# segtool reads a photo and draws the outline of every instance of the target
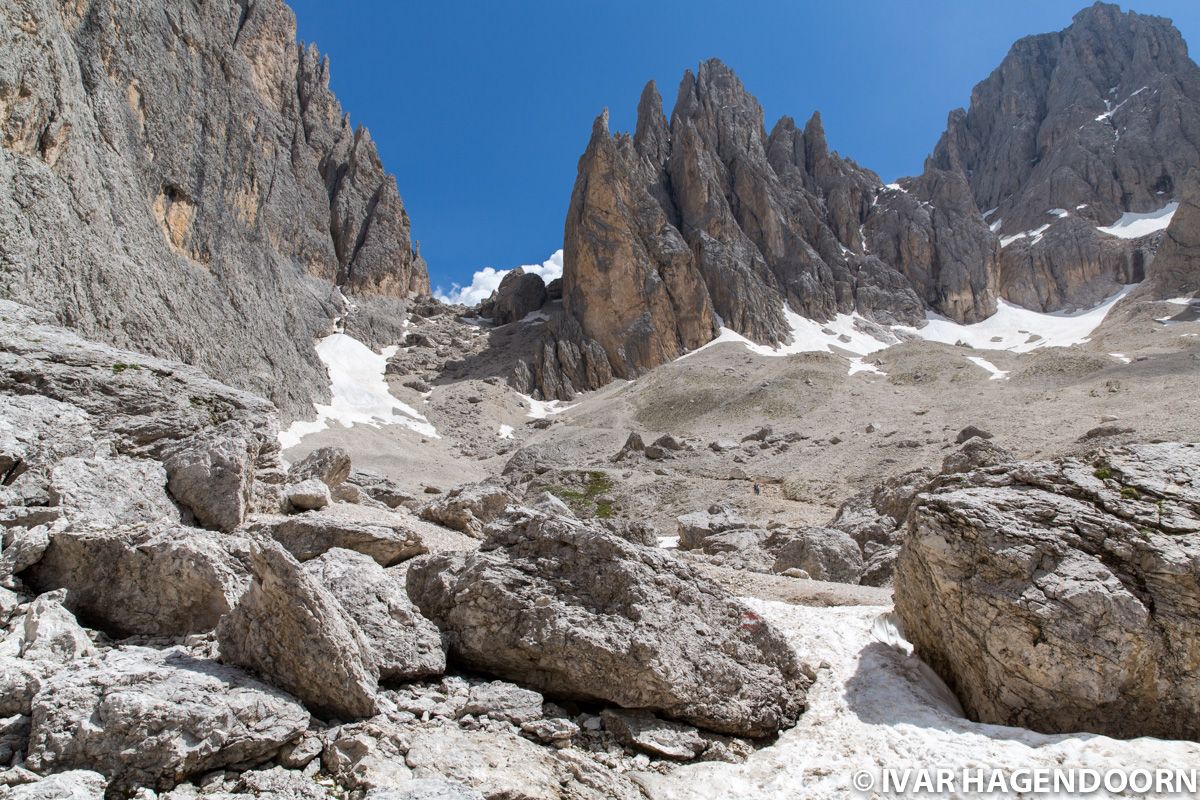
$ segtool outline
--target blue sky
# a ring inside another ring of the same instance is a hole
[[[769,2],[609,0],[474,0],[288,0],[297,13],[300,39],[314,43],[331,58],[332,86],[353,121],[370,127],[387,169],[395,174],[436,287],[469,282],[475,270],[541,262],[561,246],[564,217],[578,161],[595,115],[608,106],[612,130],[632,130],[639,93],[648,79],[657,80],[669,114],[683,71],[714,55],[729,64],[764,107],[768,129],[784,113],[803,121],[819,108],[831,147],[879,173],[886,180],[917,173],[944,126],[947,111],[968,103],[971,86],[987,76],[1019,36],[1062,29],[1084,3],[1059,0],[858,0],[852,3],[773,0]],[[1189,44],[1200,45],[1200,3],[1196,0],[1149,0],[1122,8],[1173,18]]]

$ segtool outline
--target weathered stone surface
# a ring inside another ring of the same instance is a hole
[[[393,509],[413,500],[414,498],[399,488],[399,486],[385,476],[370,471],[355,469],[347,479],[347,482],[360,488],[372,499],[388,507]]]
[[[645,796],[629,778],[602,768],[584,757],[571,758],[562,752],[547,749],[517,735],[501,732],[467,731],[455,725],[442,727],[417,729],[413,734],[405,759],[416,779],[448,779],[483,792],[489,797],[511,797],[523,800],[639,800]]]
[[[41,595],[27,607],[23,624],[24,632],[21,655],[26,660],[65,664],[97,654],[97,650],[88,634],[78,623],[73,614],[64,607],[63,602],[66,593],[60,590]]]
[[[371,555],[381,566],[389,566],[428,551],[417,532],[399,514],[375,508],[337,503],[318,512],[309,512],[286,517],[264,516],[251,519],[244,528],[248,533],[269,535],[281,544],[298,560],[305,561],[314,558],[335,547]]]
[[[1191,678],[1200,667],[1200,569],[1200,445],[1168,443],[1137,445],[1103,451],[1088,459],[1006,463],[955,476],[914,503],[896,575],[896,609],[917,652],[947,680],[974,719],[1050,732],[1086,730],[1118,737],[1200,738],[1200,690]]]
[[[284,494],[285,499],[291,509],[298,511],[317,511],[331,504],[332,499],[329,487],[326,483],[316,478],[311,478],[285,487]]]
[[[353,127],[329,89],[329,64],[313,49],[298,46],[293,12],[280,0],[249,5],[125,2],[90,10],[39,0],[22,0],[3,9],[6,60],[15,79],[5,82],[0,179],[9,190],[0,195],[0,256],[5,263],[0,296],[39,306],[91,338],[188,362],[273,400],[290,417],[312,413],[311,401],[326,399],[327,373],[310,345],[345,308],[336,285],[356,299],[350,322],[357,336],[398,337],[406,297],[430,291],[425,266],[410,238],[409,222],[393,178],[385,173],[369,133]]]
[[[685,761],[695,758],[705,750],[706,742],[694,727],[658,718],[652,713],[644,710],[619,710],[607,709],[600,713],[605,729],[614,734],[618,740],[627,746],[669,759]]]
[[[5,528],[0,533],[0,583],[10,585],[12,576],[22,572],[38,562],[43,556],[50,544],[50,528],[44,524],[32,528],[18,527]]]
[[[763,549],[776,557],[771,571],[782,573],[789,569],[802,569],[813,579],[846,583],[858,583],[863,570],[862,552],[854,539],[842,531],[830,528],[809,526],[796,529],[787,529],[775,532],[763,543]]]
[[[456,489],[428,504],[420,511],[423,518],[478,538],[483,536],[485,525],[502,515],[507,507],[516,500],[511,493],[502,487],[489,484],[479,484]]]
[[[138,785],[169,790],[178,780],[224,766],[251,764],[268,759],[284,744],[302,734],[310,715],[294,700],[233,668],[191,657],[178,650],[157,651],[138,648],[112,651],[101,660],[64,670],[46,681],[33,700],[31,737],[27,765],[39,774],[88,767],[109,776],[111,788],[127,791]]]
[[[34,782],[10,787],[3,792],[4,800],[104,800],[108,781],[102,774],[88,770],[78,769],[47,776]]]
[[[223,618],[216,629],[222,660],[248,669],[299,698],[316,715],[350,720],[375,714],[378,672],[369,642],[333,595],[307,574],[300,564],[275,542],[263,541],[252,543],[250,554],[253,581],[232,611]]]
[[[162,465],[154,461],[124,457],[109,459],[87,459],[73,457],[57,462],[50,471],[49,496],[51,504],[61,508],[67,520],[74,526],[106,527],[141,522],[180,522],[179,511],[166,492],[167,476]]]
[[[457,782],[437,778],[413,779],[402,787],[393,787],[372,789],[365,795],[364,800],[484,800],[484,796],[477,791]]]
[[[390,575],[369,556],[347,550],[335,548],[304,564],[304,571],[336,598],[349,616],[355,621],[368,642],[381,679],[401,681],[442,674],[447,666],[440,633],[434,624],[422,616],[409,599],[403,583]]]
[[[367,790],[379,787],[406,786],[412,777],[409,767],[405,762],[405,755],[409,747],[409,738],[399,730],[370,721],[342,726],[329,731],[321,757],[322,768],[337,779],[339,784],[350,788]]]
[[[246,553],[247,541],[178,525],[152,526],[141,525],[102,530],[58,531],[37,566],[24,575],[30,584],[42,590],[67,589],[65,605],[92,625],[115,635],[181,635],[212,630],[222,616],[232,608],[249,584],[249,572],[238,557]]]
[[[490,538],[476,554],[439,554],[412,566],[408,574],[409,596],[445,633],[452,655],[462,663],[556,695],[655,709],[668,716],[720,731],[759,736],[792,724],[803,709],[808,680],[786,641],[770,626],[671,555],[629,543],[577,520],[523,511],[492,527]]]
[[[319,479],[332,489],[342,484],[351,475],[351,459],[349,453],[340,447],[326,446],[312,451],[300,461],[290,467],[288,471],[288,480],[292,483],[298,483],[311,478]]]
[[[26,507],[47,506],[53,497],[65,505],[55,511],[74,525],[109,524],[115,514],[104,508],[104,492],[113,493],[112,504],[122,518],[175,518],[160,490],[163,476],[156,466],[136,463],[144,458],[162,462],[169,494],[197,523],[229,530],[248,512],[277,506],[278,443],[276,409],[267,401],[218,383],[190,367],[86,341],[67,330],[47,324],[44,313],[0,299],[0,404],[15,424],[0,436],[21,464],[5,493],[16,491]],[[57,490],[50,472],[61,465]],[[148,482],[138,490],[134,483],[143,476]]]
[[[14,657],[0,656],[0,717],[7,717],[18,714],[28,716],[31,712],[31,701],[41,685],[46,670],[32,661]]]
[[[467,704],[462,707],[460,714],[486,715],[491,718],[509,722],[518,725],[542,717],[543,698],[540,693],[502,681],[493,681],[475,685],[470,688]]]

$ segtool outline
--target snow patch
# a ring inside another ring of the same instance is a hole
[[[465,287],[455,283],[448,292],[439,287],[434,291],[435,298],[445,303],[473,306],[487,299],[498,288],[501,281],[511,270],[498,270],[492,267],[487,267],[474,273],[471,283]],[[539,265],[522,265],[523,272],[537,274],[547,283],[562,276],[563,264],[563,251],[561,248]]]
[[[1132,359],[1124,354],[1120,353],[1109,353],[1110,356],[1124,363],[1131,363]]]
[[[908,332],[927,340],[953,344],[962,342],[974,348],[1026,352],[1043,347],[1067,347],[1088,341],[1088,337],[1100,324],[1114,305],[1133,290],[1134,285],[1128,285],[1094,308],[1076,312],[1060,312],[1048,313],[1032,311],[1002,300],[998,300],[996,313],[979,323],[963,325],[931,312],[927,316],[927,324],[920,328],[898,326],[896,330]]]
[[[1009,236],[1001,237],[1000,242],[1001,248],[1004,248],[1016,241],[1023,238],[1030,238],[1030,245],[1038,243],[1050,226],[1049,223],[1032,230],[1026,231]]]
[[[540,419],[559,414],[575,407],[576,404],[566,405],[562,405],[563,401],[557,400],[547,401],[537,400],[528,395],[517,393],[519,397],[528,404],[529,410],[528,417],[536,419]]]
[[[861,357],[849,358],[849,366],[848,375],[853,375],[859,372],[863,372],[880,375],[886,375],[886,373],[873,364],[867,362]]]
[[[956,770],[986,768],[1012,770],[1019,768],[1172,769],[1200,762],[1200,743],[1142,738],[1125,741],[1088,733],[1047,735],[1019,728],[975,723],[965,718],[954,696],[928,665],[915,656],[886,607],[806,607],[746,598],[741,601],[782,631],[800,658],[814,667],[825,662],[808,694],[808,708],[796,726],[782,733],[776,741],[755,751],[744,763],[702,762],[680,766],[667,775],[643,774],[651,796],[658,800],[713,800],[730,798],[830,800],[869,795],[853,790],[851,778],[862,769],[878,779],[880,766],[898,770],[936,767]]]
[[[286,430],[279,433],[280,444],[285,449],[295,446],[306,436],[329,427],[335,422],[349,428],[356,423],[376,427],[386,424],[399,424],[427,437],[440,438],[435,429],[422,414],[391,395],[385,376],[386,361],[399,349],[393,345],[378,353],[356,339],[344,333],[335,333],[319,340],[315,347],[318,356],[325,365],[330,379],[331,400],[329,404],[313,404],[318,416],[312,421],[297,420]]]
[[[1142,213],[1126,212],[1115,222],[1109,226],[1098,226],[1097,230],[1103,233],[1124,239],[1136,239],[1167,228],[1179,206],[1179,202],[1171,202],[1156,211]]]
[[[658,547],[665,549],[678,549],[680,536],[661,536],[657,537]]]
[[[980,357],[969,356],[968,360],[990,373],[990,380],[1006,380],[1008,375],[1008,371],[1001,370],[987,360]]]
[[[1046,213],[1061,219],[1062,218],[1068,217],[1070,212],[1065,209],[1061,208],[1052,208],[1054,209],[1049,209]]]
[[[510,439],[514,438],[514,430],[513,426],[505,424],[499,425],[498,436],[502,439]]]
[[[1150,87],[1142,87],[1134,92],[1127,98],[1114,106],[1110,101],[1105,100],[1106,111],[1095,118],[1095,121],[1100,122],[1108,120],[1119,110],[1134,97]],[[1110,90],[1110,94],[1115,92]]]

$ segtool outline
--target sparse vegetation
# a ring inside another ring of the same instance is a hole
[[[1094,471],[1094,476],[1101,480],[1107,480],[1112,478],[1112,470],[1105,466],[1101,466]]]
[[[547,488],[550,492],[569,505],[574,513],[581,517],[611,518],[615,513],[612,501],[602,497],[614,487],[613,481],[605,472],[593,470],[577,474],[581,481],[581,485],[573,487],[559,485]]]
[[[1140,492],[1135,487],[1126,486],[1121,489],[1120,493],[1122,498],[1130,500],[1140,500],[1141,498]]]
[[[120,374],[127,370],[140,370],[142,366],[135,364],[130,364],[118,362],[111,367],[114,374]]]

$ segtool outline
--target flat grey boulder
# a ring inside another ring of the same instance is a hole
[[[300,736],[308,726],[309,714],[291,697],[257,681],[237,669],[190,656],[179,650],[156,651],[138,647],[111,651],[104,659],[65,669],[44,682],[33,701],[29,751],[26,766],[40,774],[87,768],[108,776],[111,790],[119,793],[140,786],[166,790],[188,777],[226,766],[253,764],[270,759],[283,745]]]
[[[371,507],[346,504],[337,504],[317,511],[283,517],[270,515],[254,517],[243,527],[246,532],[267,534],[278,542],[299,561],[306,561],[316,557],[333,548],[341,548],[366,554],[385,567],[429,551],[420,536],[400,513]]]
[[[356,623],[369,644],[381,679],[401,681],[440,675],[445,671],[446,663],[440,632],[433,623],[421,615],[409,598],[402,580],[394,578],[369,556],[336,547],[303,565],[304,572],[331,593]]]
[[[50,527],[46,525],[36,525],[32,527],[17,526],[0,529],[0,584],[13,585],[12,576],[22,572],[38,562],[43,556],[50,543]],[[56,529],[62,529],[62,524],[55,524]]]
[[[1090,457],[1000,464],[953,476],[914,502],[895,576],[895,607],[918,654],[946,680],[973,719],[1049,732],[1089,731],[1119,737],[1200,738],[1200,588],[1200,445],[1187,443],[1129,445],[1099,452]]]
[[[55,533],[43,557],[25,576],[30,584],[42,590],[67,588],[66,606],[93,625],[115,636],[144,635],[182,635],[212,630],[250,584],[249,571],[239,558],[247,552],[248,543],[243,539],[179,525],[143,525],[87,530],[68,530]]]
[[[483,538],[485,525],[502,516],[509,505],[516,502],[516,498],[503,487],[487,484],[479,484],[456,489],[426,505],[421,511],[422,518],[478,538]]]
[[[666,716],[725,733],[762,737],[794,723],[804,708],[809,679],[781,633],[675,557],[625,540],[575,519],[547,515],[523,509],[491,527],[491,536],[476,553],[441,553],[410,567],[408,591],[423,613],[435,621],[446,635],[452,656],[462,664],[557,696],[656,710]]]
[[[318,583],[279,545],[268,540],[252,543],[250,554],[253,581],[231,612],[222,619],[216,630],[222,661],[244,667],[299,698],[315,715],[349,720],[371,716],[377,711],[376,698],[378,675],[370,643],[330,591]]]
[[[540,693],[502,681],[492,681],[471,686],[467,702],[460,711],[460,715],[486,715],[490,718],[510,722],[517,726],[541,718],[543,714],[543,698]]]
[[[604,727],[626,746],[668,759],[683,761],[691,760],[702,754],[708,745],[697,729],[691,726],[658,718],[652,712],[638,709],[620,710],[606,709],[600,713]]]
[[[332,503],[332,498],[329,487],[322,481],[316,478],[310,478],[297,483],[289,485],[284,489],[284,496],[289,508],[296,511],[316,511],[324,508]]]

